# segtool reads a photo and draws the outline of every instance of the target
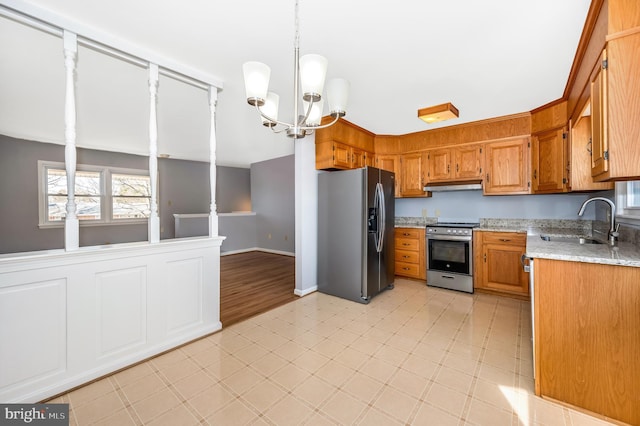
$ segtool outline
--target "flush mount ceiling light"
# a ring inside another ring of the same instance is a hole
[[[439,105],[425,108],[418,110],[418,117],[427,123],[434,123],[450,119],[459,117],[459,111],[453,104],[449,103]]]
[[[324,101],[322,95],[327,66],[327,59],[320,55],[309,54],[299,58],[299,33],[298,0],[296,0],[295,5],[294,73],[294,116],[293,123],[278,121],[278,111],[279,95],[268,91],[270,68],[265,64],[258,62],[247,62],[243,64],[243,69],[247,101],[250,105],[254,106],[262,118],[263,125],[269,127],[276,133],[286,131],[287,136],[298,139],[303,138],[317,129],[328,127],[336,123],[339,118],[345,116],[348,98],[349,82],[343,79],[333,79],[327,83],[327,97],[330,113],[334,120],[327,124],[320,126]],[[299,116],[299,94],[302,90],[303,113]],[[277,125],[284,126],[276,129]]]

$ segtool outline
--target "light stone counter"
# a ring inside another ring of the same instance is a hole
[[[640,267],[640,249],[634,244],[627,242],[619,242],[615,247],[605,243],[601,244],[583,244],[564,242],[545,241],[540,238],[540,234],[529,234],[527,238],[526,255],[532,258],[540,258],[578,262],[607,264]],[[542,235],[551,235],[546,233],[542,233]]]
[[[425,228],[429,224],[433,224],[437,222],[437,218],[433,218],[427,217],[426,218],[420,217],[395,217],[395,227],[408,228]]]
[[[499,232],[518,232],[527,233],[526,255],[530,257],[579,262],[607,264],[640,267],[640,248],[633,243],[621,241],[613,247],[606,243],[600,244],[582,244],[567,242],[543,241],[539,235],[562,237],[586,237],[591,238],[594,234],[594,221],[582,220],[550,220],[538,219],[532,220],[522,219],[480,219],[480,227],[476,230]]]
[[[620,265],[635,267],[640,267],[640,247],[632,242],[622,241],[613,247],[608,244],[582,244],[567,242],[543,241],[539,235],[562,237],[586,237],[590,238],[595,234],[594,230],[595,226],[593,221],[585,220],[525,219],[489,219],[481,218],[479,227],[474,230],[479,231],[527,233],[527,239],[526,254],[530,257],[579,262]],[[437,224],[437,218],[407,217],[395,217],[395,227],[418,228],[423,228],[430,224]]]

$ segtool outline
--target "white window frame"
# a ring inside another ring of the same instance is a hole
[[[100,186],[101,195],[100,220],[79,220],[80,227],[121,225],[136,224],[146,224],[149,218],[121,219],[115,219],[112,217],[113,207],[112,180],[111,178],[112,174],[124,174],[137,175],[149,177],[149,171],[145,170],[81,164],[77,164],[76,170],[83,171],[99,172],[101,181]],[[60,228],[64,227],[64,220],[58,221],[49,221],[46,207],[48,203],[47,192],[47,176],[46,169],[51,168],[65,170],[65,164],[61,162],[38,160],[38,182],[39,228]]]
[[[616,182],[615,187],[617,213],[616,214],[616,222],[623,223],[634,225],[640,225],[640,207],[629,207],[627,204],[627,180],[622,182]]]

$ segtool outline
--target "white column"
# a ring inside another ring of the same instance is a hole
[[[150,184],[151,197],[150,200],[150,216],[148,222],[148,238],[150,243],[158,243],[160,240],[160,223],[158,214],[157,197],[157,176],[158,172],[157,165],[157,141],[158,137],[157,128],[157,96],[159,75],[158,64],[149,63],[149,83],[150,105],[149,130],[149,162]]]
[[[67,182],[67,198],[65,224],[65,250],[70,251],[77,250],[79,246],[79,221],[76,214],[75,189],[75,177],[77,161],[76,158],[76,114],[75,91],[75,74],[77,54],[77,38],[76,34],[65,30],[63,34],[64,54],[66,77],[65,108],[65,163]]]
[[[215,112],[217,104],[217,88],[210,85],[209,92],[209,103],[211,120],[210,129],[210,183],[211,199],[209,221],[209,236],[211,237],[218,236],[219,232],[218,227],[218,221],[216,201],[216,151],[217,145],[215,127]]]
[[[315,167],[315,135],[295,140],[295,221],[295,288],[294,293],[299,296],[303,296],[317,290],[317,252],[318,192],[317,187],[318,173]]]

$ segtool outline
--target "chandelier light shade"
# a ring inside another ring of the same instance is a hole
[[[320,99],[323,91],[328,62],[326,58],[320,55],[314,54],[308,54],[300,57],[300,81],[304,100],[308,101],[312,99],[316,101]]]
[[[329,81],[327,85],[327,95],[330,112],[333,117],[338,116],[343,116],[346,114],[350,84],[346,79],[336,78]]]
[[[275,126],[277,121],[278,115],[279,97],[280,96],[273,92],[268,92],[266,98],[265,102],[262,108],[265,116],[262,116],[262,123],[264,126],[271,127]]]
[[[259,62],[251,61],[243,64],[243,69],[247,101],[252,105],[262,106],[266,100],[270,76],[270,68],[266,65]]]
[[[324,88],[328,62],[325,57],[315,54],[308,54],[300,58],[299,53],[299,39],[298,0],[296,0],[295,5],[294,73],[294,119],[289,123],[278,120],[278,110],[279,98],[277,94],[269,91],[270,68],[263,63],[251,61],[243,64],[243,71],[247,101],[250,105],[254,106],[261,117],[263,125],[270,128],[276,133],[285,131],[287,136],[298,139],[303,138],[317,129],[329,127],[334,124],[342,117],[346,116],[349,86],[348,80],[340,79],[333,79],[327,83],[327,100],[333,121],[320,126],[324,102],[323,92]],[[304,111],[298,111],[301,104]],[[298,97],[302,94],[302,103]]]
[[[309,115],[306,122],[310,126],[319,126],[321,121],[324,103],[324,99],[320,99],[319,101],[312,103],[308,101],[303,100],[303,104],[305,111],[311,108]]]

